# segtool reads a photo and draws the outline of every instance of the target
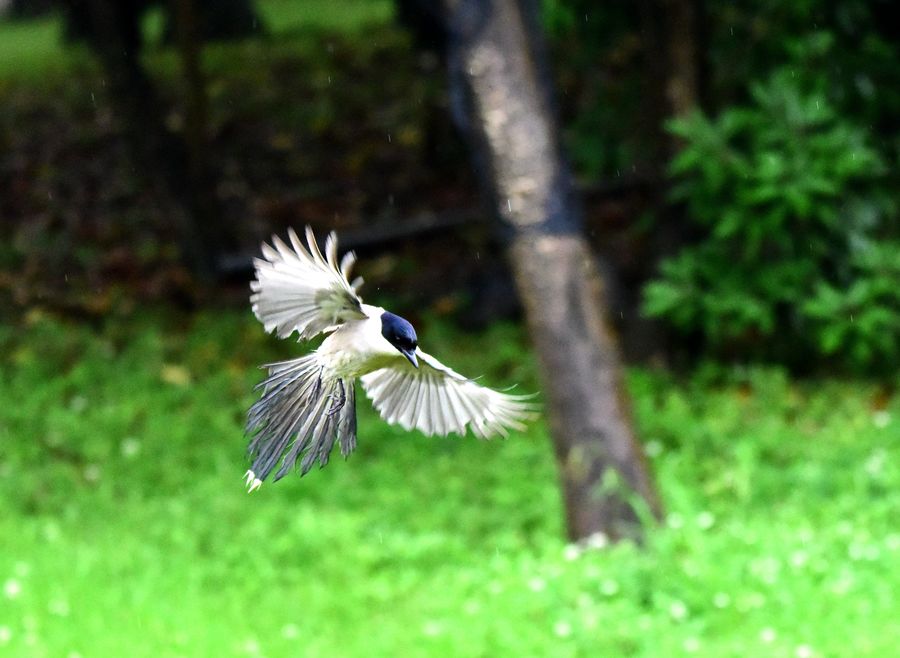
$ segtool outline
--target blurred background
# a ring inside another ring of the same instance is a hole
[[[633,467],[646,473],[659,502],[631,493],[611,474],[590,482],[592,495],[623,500],[641,528],[624,536],[573,531],[571,505],[546,418],[504,441],[425,437],[385,425],[360,397],[359,448],[347,461],[246,494],[244,420],[265,363],[301,354],[305,346],[267,336],[248,308],[252,262],[261,241],[309,225],[358,253],[363,297],[411,319],[427,352],[490,385],[540,392],[545,385],[507,255],[512,229],[483,192],[484,174],[465,134],[460,82],[450,74],[456,35],[438,4],[420,0],[0,0],[0,656],[178,656],[888,656],[900,641],[900,396],[897,391],[900,356],[900,22],[889,0],[737,0],[541,1],[529,37],[542,62],[586,240],[605,282],[600,304],[618,339],[608,352],[624,363],[618,395],[640,444]]]

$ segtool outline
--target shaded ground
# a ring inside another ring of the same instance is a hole
[[[253,253],[261,237],[307,223],[336,229],[393,222],[421,211],[472,206],[475,202],[466,160],[457,149],[442,101],[437,64],[411,55],[403,33],[378,25],[363,39],[320,32],[210,47],[207,52],[210,100],[211,162],[219,180],[218,195],[226,214],[221,221],[236,254]],[[170,239],[174,232],[170,202],[157,184],[135,172],[108,99],[101,74],[83,51],[75,51],[66,72],[52,72],[38,84],[26,78],[0,82],[4,102],[0,108],[0,213],[3,217],[0,285],[20,306],[38,302],[80,308],[92,313],[107,311],[118,295],[151,298],[192,294],[190,280]],[[170,106],[165,122],[177,132],[184,121],[173,53],[159,51],[147,60]]]
[[[408,35],[391,25],[382,4],[346,3],[347,13],[309,10],[307,15],[289,3],[271,2],[262,4],[272,29],[268,39],[207,46],[204,55],[210,106],[211,165],[219,181],[217,195],[224,211],[220,228],[228,237],[223,269],[235,301],[245,300],[248,258],[271,233],[309,224],[353,236],[381,227],[393,229],[426,213],[467,228],[428,237],[394,240],[370,252],[378,262],[361,262],[370,290],[389,280],[418,306],[428,303],[438,312],[465,311],[465,320],[478,326],[516,311],[515,298],[490,225],[478,225],[479,204],[477,183],[464,148],[450,120],[442,65],[433,56],[414,52]],[[176,245],[173,206],[158,181],[145,179],[135,170],[107,94],[102,72],[83,49],[60,46],[56,23],[48,21],[3,27],[17,43],[29,43],[21,68],[9,65],[14,50],[0,50],[8,62],[0,68],[0,217],[0,305],[21,309],[38,304],[93,317],[158,298],[193,303],[204,296],[184,267]],[[628,192],[604,197],[602,211],[589,213],[589,223],[622,277],[631,288],[648,267],[639,243],[648,226],[633,221],[643,201]],[[145,61],[167,104],[166,124],[178,133],[185,122],[178,61],[174,52],[158,46],[150,47]],[[327,16],[341,25],[316,22]],[[218,300],[230,293],[221,289],[214,293]],[[150,19],[147,33],[160,30]]]

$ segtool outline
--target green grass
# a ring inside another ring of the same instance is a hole
[[[359,30],[374,23],[387,23],[394,15],[394,3],[390,0],[305,0],[301,3],[294,0],[267,0],[258,4],[264,23],[272,33],[284,33],[299,29],[316,28],[349,32]]]
[[[20,21],[0,20],[0,79],[13,78],[22,78],[31,79],[50,70],[54,70],[64,67],[69,51],[64,47],[61,37],[61,21],[56,18],[43,18],[38,20]]]
[[[84,49],[66,44],[62,38],[63,22],[60,16],[53,15],[37,19],[16,21],[0,18],[0,80],[19,80],[34,81],[47,74],[61,74],[87,59]],[[261,0],[257,5],[264,25],[276,42],[286,39],[291,40],[296,32],[331,31],[349,34],[357,33],[372,25],[383,25],[392,19],[394,9],[391,0],[306,0],[299,2],[292,0]],[[144,28],[149,43],[154,44],[158,42],[163,31],[164,18],[157,8],[147,13]]]
[[[563,542],[556,475],[544,424],[506,441],[426,438],[383,425],[360,399],[360,448],[346,463],[338,457],[325,469],[244,493],[242,419],[260,374],[255,364],[293,353],[297,345],[268,339],[248,313],[207,312],[188,319],[162,314],[109,321],[96,330],[33,313],[22,326],[0,328],[0,654],[8,658],[51,656],[710,656],[888,656],[900,635],[900,528],[900,402],[861,382],[796,382],[768,369],[681,380],[640,370],[629,378],[637,416],[669,514],[666,525],[649,531],[644,549],[627,544],[584,552]],[[488,382],[534,388],[534,363],[517,328],[503,325],[476,337],[430,321],[419,328],[424,346],[468,374],[484,373]]]

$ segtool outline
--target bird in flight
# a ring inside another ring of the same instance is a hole
[[[299,459],[301,475],[306,474],[316,462],[324,466],[336,441],[344,458],[356,447],[355,383],[357,379],[384,421],[431,435],[466,434],[468,428],[480,439],[524,429],[524,422],[536,415],[531,395],[513,395],[486,388],[459,374],[419,348],[416,332],[408,321],[384,309],[363,303],[357,291],[362,279],[348,280],[356,256],[350,251],[338,262],[336,235],[328,235],[323,256],[311,229],[307,226],[305,247],[293,230],[289,230],[290,246],[274,235],[272,245],[262,243],[262,258],[254,259],[256,278],[251,284],[251,308],[266,330],[286,339],[296,331],[300,341],[328,334],[319,347],[307,356],[267,365],[268,377],[257,386],[263,393],[248,413],[246,432],[251,438],[248,450],[252,464],[245,481],[250,491],[257,489],[281,461],[273,479],[277,480],[289,473]]]

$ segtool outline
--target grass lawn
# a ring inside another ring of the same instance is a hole
[[[0,79],[23,79],[38,82],[45,74],[65,72],[73,61],[83,62],[87,57],[82,49],[65,44],[62,38],[63,23],[60,17],[53,15],[33,20],[13,21],[0,18]],[[277,39],[302,30],[329,30],[344,33],[356,33],[374,24],[385,24],[392,19],[394,9],[391,0],[306,0],[299,2],[292,0],[259,0],[256,4],[267,31]],[[158,42],[163,31],[164,18],[159,8],[146,13],[144,31],[151,44]]]
[[[62,28],[61,21],[55,17],[17,22],[0,19],[0,81],[10,78],[20,78],[33,79],[61,65],[65,67],[65,62],[69,53],[63,44],[61,38]]]
[[[337,456],[327,468],[244,493],[242,419],[260,375],[255,364],[295,353],[297,345],[268,338],[248,313],[210,311],[188,318],[147,311],[138,318],[111,319],[92,329],[32,312],[20,326],[0,325],[0,655],[6,658],[126,656],[680,656],[888,656],[900,637],[900,400],[859,381],[792,382],[775,370],[758,369],[681,380],[640,369],[630,375],[636,413],[669,514],[665,526],[649,530],[645,548],[626,544],[586,552],[565,544],[556,476],[544,424],[506,441],[480,442],[472,438],[430,439],[383,425],[360,398],[360,449],[345,463]],[[488,383],[536,387],[533,360],[517,327],[499,326],[483,335],[461,334],[434,320],[419,327],[424,346],[467,374],[484,374]]]

